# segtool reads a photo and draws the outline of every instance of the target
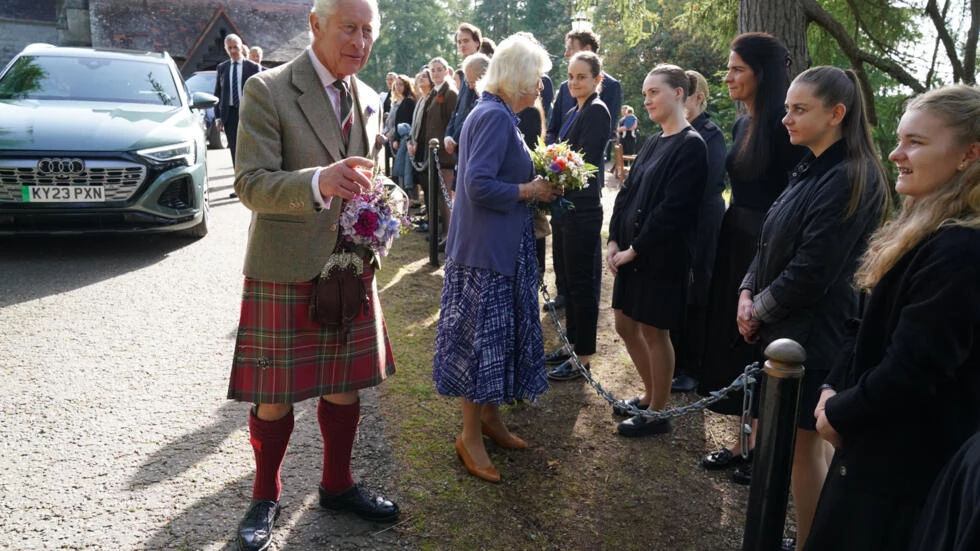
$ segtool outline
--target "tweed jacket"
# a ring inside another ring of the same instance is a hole
[[[242,99],[234,188],[241,201],[252,213],[244,266],[244,276],[261,280],[295,283],[312,280],[319,272],[334,248],[338,233],[338,221],[342,200],[332,200],[329,209],[317,210],[312,196],[311,181],[316,170],[350,156],[373,156],[377,135],[381,132],[380,97],[368,86],[352,76],[353,119],[348,146],[344,144],[338,118],[310,60],[308,50],[286,64],[260,73],[247,80]]]

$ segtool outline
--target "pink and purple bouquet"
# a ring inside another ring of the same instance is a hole
[[[380,257],[386,256],[394,238],[407,231],[411,224],[407,216],[407,197],[387,178],[381,175],[371,177],[374,187],[362,192],[346,202],[340,216],[339,224],[342,234],[348,243],[368,248]],[[394,197],[392,189],[397,190],[401,197]]]

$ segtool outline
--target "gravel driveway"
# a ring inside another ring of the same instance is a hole
[[[241,267],[250,213],[236,200],[226,198],[231,187],[230,159],[224,150],[209,153],[213,223],[210,235],[198,242],[167,236],[0,237],[0,463],[0,519],[0,549],[29,550],[54,549],[234,549],[235,528],[249,501],[254,468],[246,428],[248,406],[225,399],[242,283]],[[283,470],[283,511],[274,540],[276,550],[416,548],[395,530],[320,510],[316,502],[321,462],[321,441],[316,423],[315,400],[297,405],[295,430]],[[374,392],[363,392],[361,426],[354,456],[355,477],[395,499],[401,498],[392,479],[393,461]]]

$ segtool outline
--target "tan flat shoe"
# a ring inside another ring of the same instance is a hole
[[[489,437],[499,446],[510,449],[524,449],[528,448],[528,443],[524,440],[512,433],[509,433],[503,437],[494,434],[486,424],[481,424],[481,433]]]
[[[477,477],[490,482],[498,483],[501,478],[500,474],[492,464],[488,467],[477,467],[474,463],[468,452],[459,437],[455,442],[455,448],[458,456],[469,473]]]

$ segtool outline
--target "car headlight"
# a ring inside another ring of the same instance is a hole
[[[139,150],[136,153],[140,156],[157,163],[171,163],[175,161],[190,166],[196,163],[197,150],[193,141],[182,142],[182,143]]]

